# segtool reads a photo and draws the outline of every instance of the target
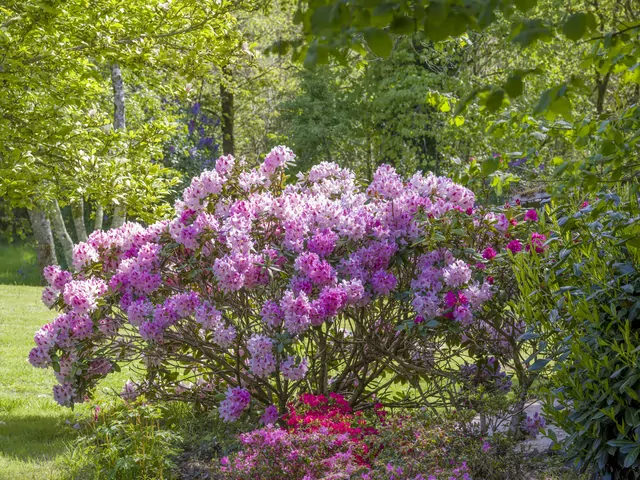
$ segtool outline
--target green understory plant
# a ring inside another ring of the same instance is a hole
[[[69,468],[69,478],[76,480],[100,479],[137,480],[175,479],[175,458],[179,451],[178,447],[181,437],[177,430],[176,425],[171,423],[172,418],[166,404],[148,404],[142,397],[132,403],[119,402],[103,408],[95,407],[95,416],[86,422],[81,435],[76,441],[72,452],[67,461]]]

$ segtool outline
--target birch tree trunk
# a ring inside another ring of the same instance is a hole
[[[71,204],[72,216],[78,242],[87,242],[87,233],[85,225],[84,214],[84,201],[81,197],[79,200]]]
[[[115,63],[111,65],[111,75],[113,91],[114,115],[114,130],[122,130],[126,129],[125,110],[125,101],[124,84],[119,64]],[[120,205],[116,205],[112,217],[111,228],[118,228],[124,224],[126,217],[126,211],[124,206]]]
[[[104,212],[103,206],[99,204],[96,205],[94,224],[94,231],[97,230],[102,230],[103,226]]]
[[[46,266],[57,263],[54,240],[52,234],[50,222],[46,215],[45,211],[37,205],[34,209],[30,209],[28,212],[32,228],[37,245],[36,247],[37,261],[41,273]]]
[[[61,244],[63,251],[63,255],[69,269],[73,270],[73,242],[68,233],[62,214],[60,207],[57,200],[53,200],[51,208],[51,222],[55,236]]]

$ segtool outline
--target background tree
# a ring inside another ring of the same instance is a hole
[[[196,2],[187,0],[173,3],[150,2],[128,3],[125,11],[120,3],[111,1],[33,3],[11,2],[1,9],[3,55],[1,59],[0,80],[4,87],[0,96],[2,181],[0,192],[15,205],[43,211],[54,221],[54,228],[68,262],[72,242],[86,238],[85,216],[93,215],[99,228],[104,209],[113,214],[111,225],[123,222],[125,210],[131,217],[149,220],[163,214],[158,202],[175,182],[177,175],[152,160],[159,157],[163,140],[179,126],[174,120],[174,108],[165,100],[184,99],[191,95],[190,80],[209,75],[214,67],[229,57],[239,45],[231,11],[243,6],[232,2]],[[74,236],[68,233],[60,209],[70,204],[75,228]],[[46,231],[37,238],[50,238],[47,221],[38,223]],[[125,107],[127,111],[127,130],[123,129]]]

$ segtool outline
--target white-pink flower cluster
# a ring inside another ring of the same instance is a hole
[[[275,371],[276,367],[276,360],[273,351],[273,340],[263,335],[256,335],[248,339],[247,346],[250,356],[250,368],[253,373],[260,377],[266,377]]]
[[[226,398],[221,403],[218,410],[220,418],[227,422],[232,422],[239,419],[245,409],[249,406],[251,399],[250,393],[245,389],[238,387],[233,388],[229,388],[226,393]]]

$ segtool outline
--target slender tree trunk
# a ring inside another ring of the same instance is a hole
[[[111,67],[111,75],[113,91],[114,115],[114,130],[122,130],[126,129],[125,109],[125,99],[124,84],[119,64],[115,63]],[[111,228],[117,228],[123,225],[126,219],[126,208],[122,205],[116,205],[113,212]]]
[[[126,211],[124,206],[118,205],[114,208],[111,221],[110,228],[119,228],[125,223],[126,219]]]
[[[52,234],[50,222],[46,215],[45,211],[41,208],[36,206],[35,208],[28,211],[29,216],[36,241],[36,249],[38,265],[41,273],[46,266],[57,263],[54,240]]]
[[[327,344],[325,332],[320,329],[319,336],[319,346],[321,358],[320,361],[319,389],[319,393],[323,395],[327,393],[328,374],[327,363]]]
[[[115,63],[111,67],[111,75],[113,91],[114,115],[114,129],[117,130],[126,128],[125,112],[125,101],[124,84],[119,64]]]
[[[608,73],[601,79],[600,75],[597,73],[596,88],[597,92],[596,109],[596,113],[599,115],[603,113],[604,106],[607,89],[609,83],[610,77],[610,72],[606,72]]]
[[[94,231],[97,230],[102,230],[103,226],[104,212],[102,205],[98,204],[96,206],[95,214],[94,227]]]
[[[54,234],[62,246],[64,258],[69,269],[73,269],[73,242],[68,233],[59,204],[58,204],[57,200],[54,200],[51,207],[51,222]]]
[[[231,70],[227,67],[223,67],[222,72],[222,79],[220,83],[220,92],[222,116],[223,151],[225,155],[232,154],[234,153],[234,98],[230,83],[232,79],[232,75]]]
[[[85,225],[84,216],[84,201],[81,197],[78,201],[72,203],[71,206],[72,216],[78,242],[87,242],[87,233]]]

